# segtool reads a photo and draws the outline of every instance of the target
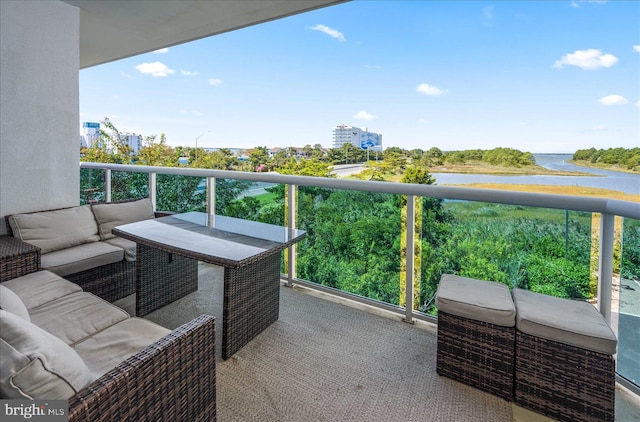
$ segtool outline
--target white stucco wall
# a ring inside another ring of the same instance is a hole
[[[11,1],[1,0],[0,6],[0,218],[12,213],[77,205],[79,199],[79,9],[58,1]],[[4,223],[0,219],[0,234],[6,233]]]

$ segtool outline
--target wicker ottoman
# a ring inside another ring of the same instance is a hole
[[[505,284],[488,281],[483,281],[447,274],[443,274],[436,297],[438,312],[437,373],[509,400],[513,398],[514,353],[515,344],[515,320],[516,312],[509,289]]]
[[[616,351],[617,339],[604,318],[591,304],[548,296],[514,288],[513,297],[517,309],[516,328],[515,402],[521,406],[561,421],[614,421],[615,397],[615,364],[612,356]]]

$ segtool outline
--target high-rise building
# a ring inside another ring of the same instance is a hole
[[[82,122],[82,129],[80,139],[80,147],[90,148],[100,141],[100,123],[90,122]],[[120,143],[124,144],[129,146],[132,154],[137,154],[142,147],[143,137],[134,133],[120,133]],[[106,142],[105,149],[110,152],[116,152],[116,146],[112,144],[111,139],[107,138],[101,140]],[[104,121],[108,121],[107,117]]]
[[[349,126],[343,124],[336,126],[333,130],[333,148],[339,148],[348,143],[352,144],[355,147],[363,149],[369,149],[375,151],[382,151],[382,135],[377,133],[369,132],[367,128],[361,128]]]
[[[80,139],[80,147],[90,148],[94,143],[94,142],[98,140],[99,136],[100,123],[90,122],[82,122],[82,129]]]

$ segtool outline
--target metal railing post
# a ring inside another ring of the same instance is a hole
[[[600,235],[599,258],[598,287],[598,308],[601,314],[603,315],[607,322],[611,323],[611,311],[613,272],[614,238],[614,215],[602,213],[600,219]]]
[[[216,197],[216,177],[206,177],[206,209],[208,216],[207,222],[210,227],[215,227]]]
[[[111,184],[111,169],[105,169],[105,202],[109,203],[110,202],[111,202],[112,195]]]
[[[287,195],[285,205],[287,212],[287,229],[295,229],[297,226],[297,218],[298,186],[290,183],[287,187]],[[286,257],[288,266],[287,271],[287,278],[286,287],[293,287],[293,281],[296,276],[296,265],[297,251],[296,244],[292,244],[286,251],[287,255]]]
[[[414,273],[415,251],[415,208],[414,195],[407,195],[406,200],[407,204],[406,223],[406,269],[405,292],[405,314],[404,321],[410,323],[414,323],[413,307],[414,303],[413,297],[414,293]]]
[[[149,197],[152,203],[152,207],[154,212],[157,211],[157,174],[155,173],[149,173],[149,185],[148,189],[149,193]]]

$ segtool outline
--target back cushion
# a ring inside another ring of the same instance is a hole
[[[13,313],[15,315],[19,316],[28,321],[30,321],[30,316],[28,311],[25,305],[16,293],[15,293],[10,289],[0,284],[0,309]]]
[[[9,217],[9,223],[15,237],[41,248],[42,254],[100,240],[98,234],[98,227],[89,205],[85,205],[57,210],[20,214],[16,214]]]
[[[30,322],[0,309],[0,396],[4,398],[22,399],[26,398],[35,399],[68,399],[91,382],[92,378],[88,368],[77,352],[61,340]]]
[[[154,218],[153,206],[149,198],[129,202],[97,204],[92,205],[92,209],[99,227],[99,233],[102,240],[110,239],[116,237],[111,231],[116,226],[140,221]]]

